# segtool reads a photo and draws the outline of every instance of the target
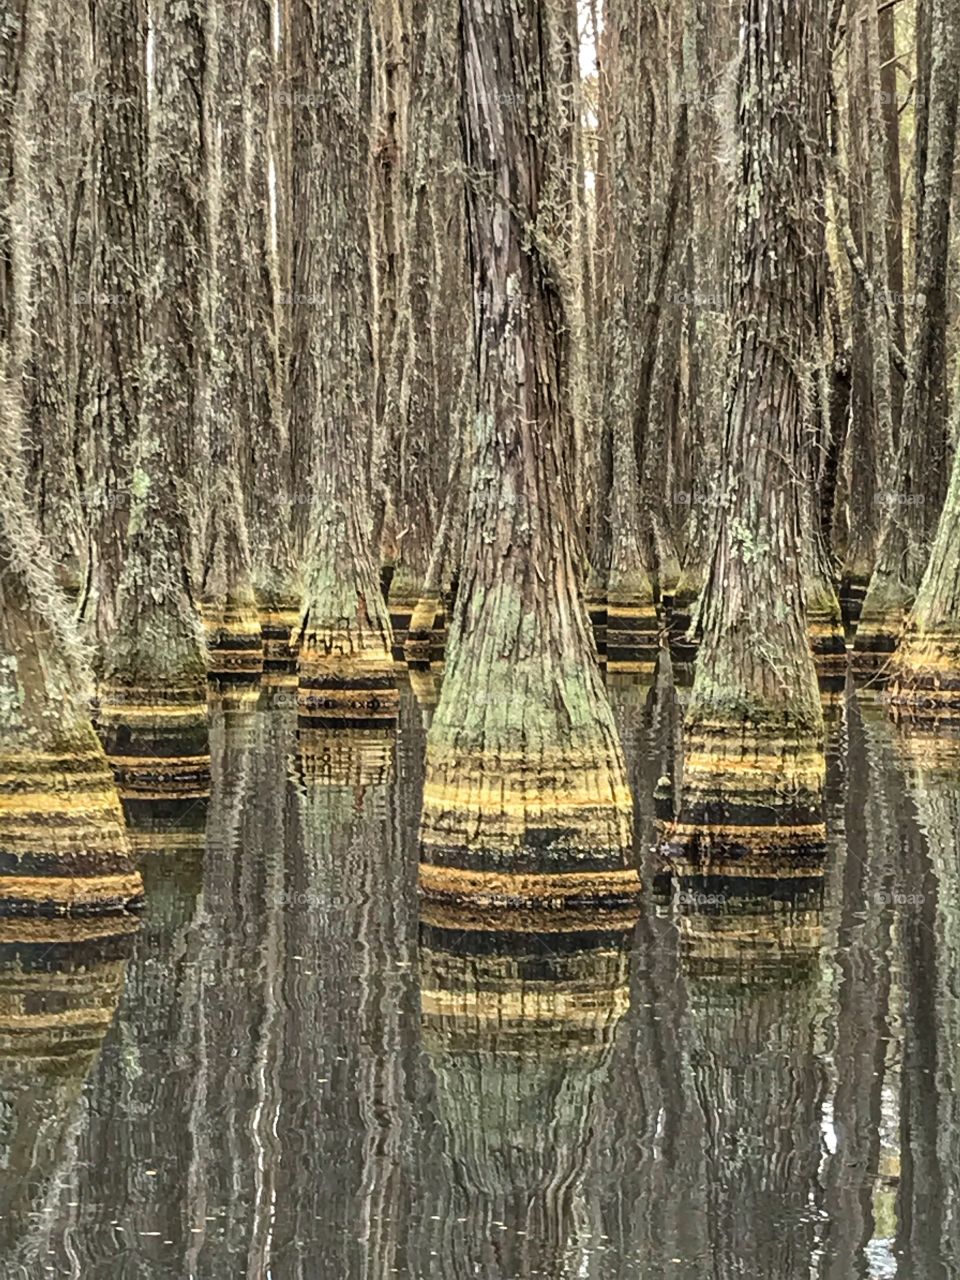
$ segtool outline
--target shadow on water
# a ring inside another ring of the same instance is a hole
[[[212,792],[198,807],[143,806],[127,814],[147,888],[146,910],[126,961],[68,947],[0,944],[3,1244],[6,1276],[145,1279],[406,1280],[687,1280],[770,1277],[774,1280],[952,1280],[960,1275],[960,886],[960,743],[892,722],[883,703],[850,687],[828,696],[827,855],[820,875],[729,880],[680,876],[656,863],[658,809],[672,802],[682,701],[663,667],[654,684],[611,680],[637,803],[636,856],[646,884],[638,918],[586,934],[533,923],[500,933],[419,908],[417,846],[425,733],[435,687],[402,685],[397,734],[297,734],[295,692],[284,686],[211,699]]]

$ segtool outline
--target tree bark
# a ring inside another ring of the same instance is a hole
[[[806,370],[816,358],[820,238],[811,211],[819,205],[820,162],[814,153],[826,55],[826,16],[821,0],[744,0],[741,13],[738,95],[736,222],[732,258],[732,375],[721,461],[721,491],[710,570],[699,607],[700,649],[685,730],[682,808],[669,840],[680,856],[720,873],[757,874],[769,855],[791,853],[801,862],[812,856],[822,840],[823,724],[815,671],[806,633],[803,574],[805,549],[804,447]]]
[[[6,377],[6,347],[0,343],[0,870],[0,907],[5,915],[98,914],[123,910],[138,903],[144,894],[141,879],[130,858],[120,803],[107,760],[92,727],[86,704],[89,682],[78,637],[66,603],[55,584],[53,565],[25,496],[22,411],[15,388]]]
[[[117,618],[104,655],[100,715],[101,731],[125,793],[135,795],[175,794],[181,798],[206,793],[210,764],[206,718],[206,664],[202,632],[189,587],[190,528],[180,481],[184,474],[183,437],[196,436],[201,409],[197,372],[200,352],[210,351],[208,326],[204,324],[202,281],[207,261],[208,233],[205,197],[204,72],[207,60],[202,0],[161,0],[153,15],[154,88],[148,166],[149,231],[148,260],[151,266],[144,298],[145,339],[130,518],[125,559],[118,593]]]
[[[917,128],[918,200],[917,255],[915,279],[916,321],[909,357],[898,454],[888,484],[889,504],[877,560],[866,595],[855,642],[860,669],[875,669],[893,649],[926,567],[949,480],[946,377],[947,289],[951,197],[960,92],[960,15],[951,0],[929,0],[929,100],[925,111],[919,111]]]
[[[240,676],[257,675],[263,667],[263,645],[252,577],[252,562],[241,475],[241,440],[252,424],[253,390],[247,378],[255,366],[250,353],[257,347],[256,323],[264,317],[253,313],[247,265],[253,255],[248,239],[250,230],[249,189],[245,161],[247,102],[245,67],[252,41],[249,0],[243,0],[238,13],[227,15],[214,6],[207,17],[211,68],[205,73],[208,164],[209,304],[212,319],[211,380],[207,425],[209,494],[199,600],[211,675]],[[269,396],[261,407],[269,412]]]
[[[572,511],[562,452],[570,413],[563,373],[568,329],[556,257],[570,207],[561,200],[573,141],[564,108],[547,86],[553,8],[541,0],[460,0],[463,80],[462,112],[478,382],[473,427],[475,447],[463,564],[441,696],[430,730],[421,832],[421,888],[428,896],[498,903],[618,902],[636,892],[637,873],[625,863],[631,843],[631,805],[620,744],[595,660],[577,580]]]
[[[390,622],[379,584],[370,505],[369,464],[376,409],[369,320],[371,302],[370,163],[371,131],[371,40],[369,4],[336,0],[315,13],[311,49],[315,105],[311,107],[316,154],[307,176],[305,222],[311,246],[303,279],[305,292],[319,304],[310,333],[308,383],[314,391],[312,434],[316,441],[316,481],[311,514],[311,541],[306,570],[306,604],[300,632],[298,711],[303,727],[393,718],[398,704],[392,669]]]

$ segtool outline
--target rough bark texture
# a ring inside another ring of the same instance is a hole
[[[0,872],[0,914],[91,914],[125,909],[142,898],[142,882],[130,859],[119,800],[105,755],[91,725],[85,701],[89,683],[82,651],[66,604],[55,584],[52,564],[25,496],[22,417],[14,388],[6,381],[6,348],[0,343]]]
[[[244,124],[243,145],[245,230],[244,235],[244,288],[250,327],[245,353],[250,427],[246,469],[254,585],[260,609],[266,668],[282,668],[296,658],[289,641],[301,614],[302,586],[296,539],[297,515],[305,509],[305,493],[293,490],[289,425],[283,399],[284,384],[277,310],[283,285],[271,211],[270,172],[275,174],[277,240],[285,250],[283,215],[289,185],[285,180],[282,122],[286,104],[282,101],[280,68],[273,49],[273,6],[270,0],[244,0]]]
[[[816,87],[822,83],[826,28],[820,0],[799,4],[779,0],[744,0],[738,76],[737,205],[732,264],[732,378],[722,455],[722,490],[710,570],[699,609],[700,649],[685,731],[682,811],[673,836],[686,854],[719,871],[733,863],[748,871],[754,854],[808,846],[822,839],[823,724],[814,667],[807,639],[802,575],[804,560],[804,444],[806,367],[815,355],[819,238],[809,210],[817,204],[818,161],[809,151],[820,109]]]
[[[235,676],[254,675],[262,669],[263,651],[258,610],[253,588],[251,556],[241,476],[241,442],[251,427],[251,349],[257,345],[251,301],[247,275],[249,223],[247,200],[250,193],[245,164],[247,22],[248,4],[245,0],[236,16],[213,9],[209,17],[210,69],[206,72],[210,272],[209,303],[211,311],[210,391],[207,423],[209,492],[204,553],[199,598],[211,673]]]
[[[652,17],[641,19],[648,6],[628,0],[607,7],[606,21],[610,28],[604,73],[610,83],[605,119],[613,130],[604,150],[608,158],[607,191],[610,204],[604,303],[605,323],[601,338],[605,361],[601,413],[612,440],[612,479],[609,514],[611,543],[606,595],[606,652],[608,669],[652,674],[656,657],[658,624],[649,564],[644,560],[654,542],[650,530],[641,530],[641,503],[635,438],[638,386],[645,354],[641,346],[646,285],[641,273],[649,243],[648,209],[645,193],[649,186],[650,142],[649,96],[653,90],[643,77],[650,72],[645,55],[656,23]]]
[[[898,456],[889,486],[891,500],[877,560],[862,611],[855,644],[861,667],[872,668],[894,649],[906,613],[914,599],[929,556],[948,481],[947,389],[946,385],[947,283],[951,197],[960,93],[960,13],[950,0],[929,0],[929,100],[917,123],[918,221],[915,281],[916,319],[909,356]]]
[[[207,233],[204,181],[206,157],[202,111],[206,50],[201,0],[162,0],[153,15],[154,91],[148,169],[150,267],[144,308],[145,346],[126,556],[119,588],[116,625],[104,655],[99,723],[124,790],[141,795],[170,792],[187,795],[205,791],[209,770],[206,719],[206,665],[202,633],[189,590],[188,573],[190,533],[178,477],[182,475],[184,435],[195,434],[201,410],[196,373],[199,353],[210,348],[203,317],[201,284]]]
[[[95,647],[95,667],[100,675],[107,644],[117,625],[117,590],[124,560],[130,498],[132,452],[140,408],[145,307],[144,285],[147,256],[147,213],[145,175],[147,142],[146,65],[147,18],[145,0],[96,0],[91,9],[94,78],[93,107],[92,244],[89,280],[80,289],[88,294],[90,310],[83,331],[79,418],[82,435],[91,442],[86,488],[92,559],[83,614]]]
[[[561,195],[571,137],[559,104],[545,86],[554,9],[540,0],[462,0],[463,101],[462,106],[477,367],[477,396],[472,432],[475,447],[462,574],[448,648],[446,676],[428,740],[422,828],[421,887],[427,894],[499,903],[619,900],[637,889],[636,873],[624,865],[630,842],[631,807],[621,748],[597,667],[577,582],[570,496],[562,453],[569,413],[563,374],[567,323],[554,255],[570,207]]]
[[[314,15],[311,50],[316,102],[313,110],[316,151],[308,173],[305,221],[312,247],[304,280],[305,292],[319,303],[310,333],[308,382],[314,393],[312,433],[317,445],[315,486],[306,572],[306,604],[301,630],[298,706],[302,724],[308,725],[393,716],[398,700],[392,677],[392,638],[374,553],[368,479],[371,440],[375,411],[369,323],[371,300],[368,166],[371,122],[371,37],[368,5],[336,0]]]
[[[388,480],[394,499],[398,544],[389,597],[395,656],[401,656],[414,610],[422,596],[448,496],[444,485],[450,455],[457,451],[462,425],[470,346],[469,285],[466,269],[462,191],[455,178],[461,151],[457,114],[459,63],[456,36],[456,0],[433,3],[417,0],[410,20],[410,102],[402,214],[403,263],[385,412],[389,455]]]

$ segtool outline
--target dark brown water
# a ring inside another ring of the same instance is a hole
[[[396,746],[379,764],[376,743],[355,759],[335,748],[305,784],[297,765],[293,709],[274,693],[243,711],[213,711],[214,794],[178,824],[160,814],[138,838],[149,898],[143,927],[125,952],[79,954],[76,946],[7,948],[0,1007],[10,1017],[0,1065],[0,1230],[4,1277],[271,1277],[277,1280],[590,1278],[960,1279],[960,754],[948,744],[912,741],[849,690],[830,707],[829,848],[822,885],[653,885],[653,784],[669,767],[676,710],[630,682],[612,688],[639,800],[638,845],[648,887],[640,920],[632,931],[516,938],[444,928],[418,918],[416,839],[424,732],[421,709],[406,688]],[[22,1041],[22,1015],[62,1011],[72,999],[87,1038],[80,1050]]]

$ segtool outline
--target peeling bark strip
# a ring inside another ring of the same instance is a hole
[[[823,720],[804,612],[804,367],[813,358],[818,297],[817,230],[807,211],[816,207],[818,160],[808,149],[816,138],[817,86],[822,83],[826,30],[823,0],[743,0],[738,79],[737,208],[732,258],[733,374],[722,454],[723,501],[719,511],[710,571],[699,610],[701,644],[685,731],[681,818],[668,837],[668,851],[711,868],[717,863],[742,865],[741,874],[756,874],[767,853],[804,859],[822,843]]]
[[[461,0],[464,135],[477,368],[473,461],[463,567],[448,647],[446,676],[428,737],[422,825],[421,887],[425,895],[497,906],[612,905],[632,897],[640,883],[629,863],[632,809],[620,744],[597,666],[575,572],[573,525],[563,451],[568,419],[563,370],[568,328],[554,256],[569,206],[557,203],[573,140],[547,83],[552,22],[565,20],[547,0]]]
[[[305,221],[313,248],[306,263],[305,294],[321,302],[310,318],[307,382],[314,390],[312,434],[316,440],[316,478],[306,573],[306,607],[300,631],[298,711],[302,727],[346,726],[367,720],[395,717],[398,697],[392,674],[392,637],[373,552],[367,464],[374,418],[369,321],[371,307],[369,189],[371,62],[369,6],[352,0],[327,0],[314,14],[310,54],[314,82],[310,89],[315,151],[303,180],[307,183]]]
[[[22,458],[22,417],[5,373],[7,350],[0,344],[0,914],[94,914],[124,910],[142,899],[142,881],[130,858],[119,800],[106,758],[91,725],[84,701],[86,677],[75,632],[66,604],[56,588],[50,558],[25,499],[26,481]]]
[[[209,345],[202,314],[200,282],[207,238],[204,182],[206,157],[202,113],[206,53],[201,0],[159,0],[153,13],[154,89],[148,162],[149,244],[141,397],[126,555],[118,596],[116,627],[105,651],[99,720],[102,734],[125,795],[204,795],[210,777],[206,714],[206,664],[201,627],[188,591],[188,523],[178,478],[184,474],[184,435],[196,439],[199,416],[198,362]]]

